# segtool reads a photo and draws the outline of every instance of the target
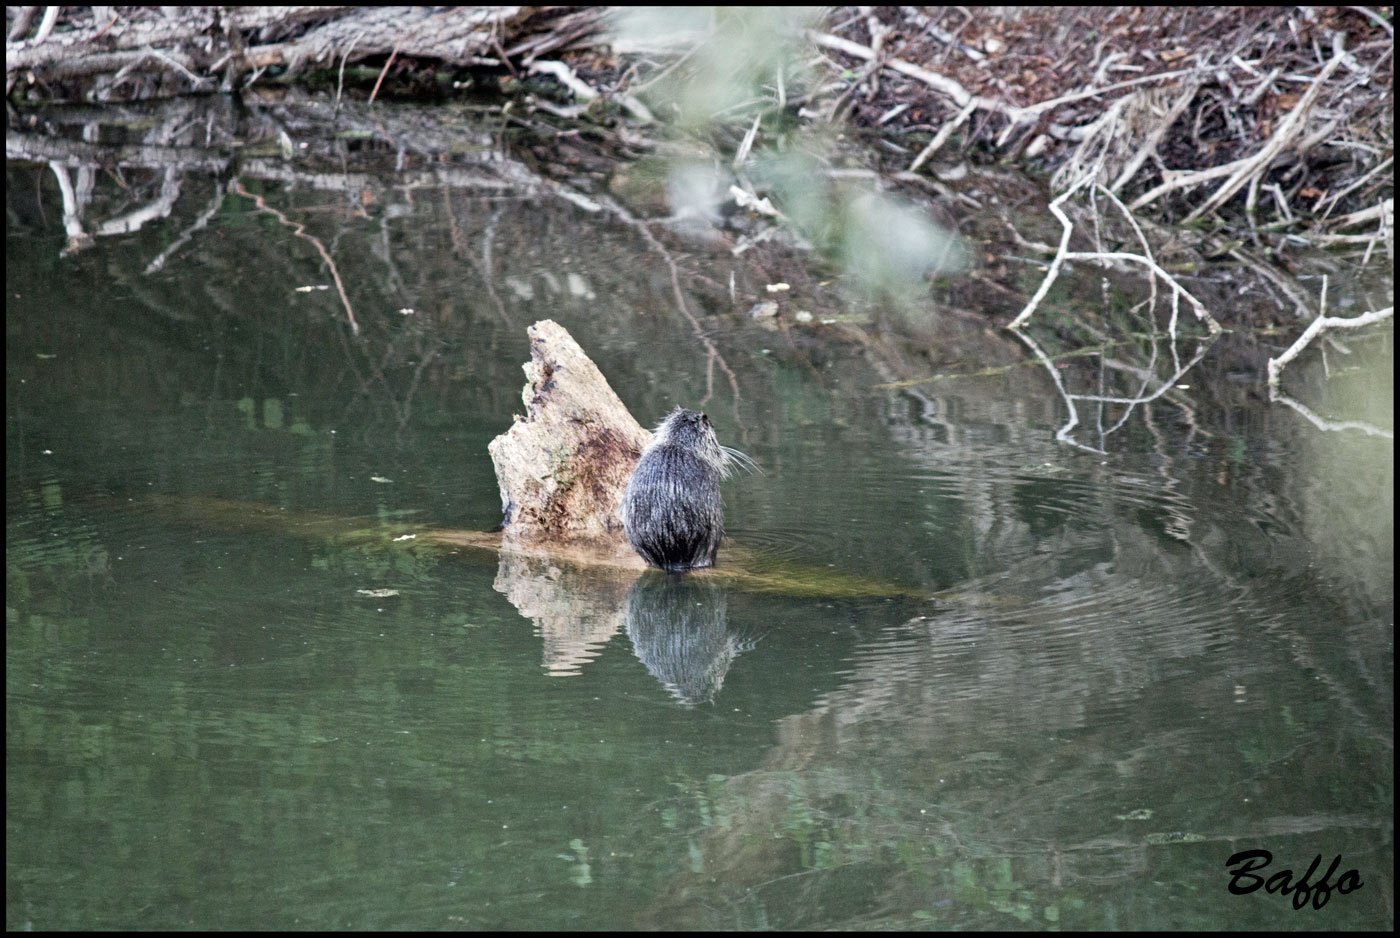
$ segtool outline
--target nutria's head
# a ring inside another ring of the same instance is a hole
[[[750,471],[761,471],[751,458],[739,450],[719,444],[712,425],[705,413],[676,407],[655,430],[651,446],[675,446],[685,450],[715,467],[723,478],[728,478],[735,467]]]
[[[707,442],[713,443],[717,449],[717,442],[713,428],[706,414],[676,407],[656,429],[653,445],[676,445],[689,448],[703,448]]]

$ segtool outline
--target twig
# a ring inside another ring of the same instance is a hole
[[[568,65],[561,61],[536,59],[529,64],[530,72],[541,72],[553,76],[579,99],[587,104],[599,96],[599,92],[580,79]],[[636,118],[644,123],[651,123],[655,119],[648,109],[632,95],[625,93],[616,93],[612,96]]]
[[[1372,176],[1384,171],[1393,165],[1393,153],[1359,178],[1334,194],[1326,196],[1326,205],[1325,214],[1329,214],[1335,207],[1338,201],[1370,180]],[[1323,208],[1320,203],[1313,211]]]
[[[925,83],[950,97],[961,107],[974,100],[974,96],[958,82],[899,59],[885,59],[883,65]],[[877,53],[870,48],[840,37],[807,29],[806,35],[809,40],[820,46],[836,50],[867,61],[876,61]],[[988,101],[983,102],[979,99],[979,105],[999,110],[1005,107],[998,102]]]
[[[1183,221],[1187,223],[1220,206],[1244,185],[1254,174],[1263,172],[1279,153],[1286,149],[1321,94],[1327,80],[1342,62],[1346,52],[1339,50],[1323,69],[1309,89],[1291,111],[1268,142],[1257,153],[1228,165],[1230,176],[1208,199],[1189,214]],[[1171,188],[1182,188],[1225,173],[1207,171],[1197,174],[1190,174],[1177,180]],[[1165,191],[1170,191],[1165,183],[1134,201],[1132,207],[1137,208],[1153,200]]]
[[[402,40],[394,44],[395,45],[380,72],[368,100],[368,104],[373,104],[384,79],[397,56],[400,44]]]
[[[445,11],[434,16],[423,22],[414,30],[396,40],[389,56],[380,72],[373,89],[368,99],[368,104],[373,104],[383,81],[388,71],[393,64],[402,45],[415,37],[427,27],[446,17],[451,16],[459,12],[458,8],[450,8]]]
[[[343,84],[344,74],[348,58],[354,47],[365,34],[367,30],[361,30],[351,41],[343,53],[338,75],[337,87],[334,106],[337,112],[339,110],[343,88]]]
[[[584,102],[590,102],[599,94],[585,82],[578,78],[572,69],[562,61],[536,59],[528,65],[531,72],[539,72],[551,75],[567,88],[575,97]]]
[[[1121,201],[1103,186],[1093,182],[1094,172],[1086,172],[1066,191],[1049,204],[1048,209],[1062,223],[1062,235],[1056,254],[1040,286],[1027,304],[1007,328],[1016,331],[1022,327],[1047,293],[1067,260],[1105,261],[1112,260],[1126,261],[1146,266],[1151,275],[1161,278],[1172,290],[1172,317],[1169,329],[1175,336],[1179,299],[1185,298],[1198,319],[1205,323],[1211,335],[1218,335],[1223,329],[1201,302],[1181,286],[1173,276],[1159,265],[1150,255],[1142,255],[1125,252],[1071,252],[1067,250],[1073,225],[1060,206],[1081,188],[1092,183],[1095,189],[1108,195],[1118,206],[1122,207]],[[1145,248],[1146,240],[1127,209],[1123,208]]]
[[[1112,192],[1120,191],[1148,158],[1156,153],[1156,148],[1167,131],[1176,121],[1194,99],[1199,87],[1197,81],[1189,81],[1183,92],[1171,106],[1166,114],[1154,129],[1137,146],[1137,152],[1124,167],[1116,181],[1109,187]]]
[[[762,115],[756,113],[753,123],[743,139],[735,155],[731,165],[736,172],[742,169],[743,165],[749,154],[759,129]]]
[[[56,25],[61,8],[56,5],[47,6],[39,28],[31,44],[36,45],[42,43],[47,39]]]
[[[293,229],[293,234],[311,242],[316,248],[328,266],[345,309],[352,333],[358,336],[359,329],[346,290],[338,272],[338,267],[320,239],[306,233],[304,225],[290,220],[281,212],[270,206],[262,196],[251,193],[245,188],[240,180],[235,179],[232,190],[253,201],[259,209],[273,215],[285,226]]]
[[[1061,221],[1062,229],[1061,240],[1050,266],[1039,288],[1016,318],[1006,328],[1016,331],[1027,321],[1049,290],[1051,285],[1058,276],[1059,269],[1063,265],[1073,227],[1059,206],[1078,190],[1092,181],[1092,174],[1085,174],[1067,190],[1050,203],[1049,210]]]
[[[971,115],[977,108],[977,101],[969,101],[953,119],[944,123],[932,140],[908,167],[908,172],[915,172],[946,143],[949,138]]]
[[[1393,317],[1393,306],[1382,309],[1368,312],[1355,317],[1331,317],[1321,314],[1315,319],[1289,349],[1276,358],[1270,358],[1267,365],[1268,373],[1268,384],[1272,398],[1277,391],[1282,370],[1284,366],[1298,356],[1316,336],[1324,330],[1341,328],[1350,329],[1363,327]]]
[[[1393,212],[1393,198],[1383,201],[1369,208],[1357,211],[1331,220],[1329,227],[1333,229],[1343,229],[1384,217]]]

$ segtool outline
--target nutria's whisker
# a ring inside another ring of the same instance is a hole
[[[726,477],[735,466],[747,472],[755,472],[763,474],[761,467],[750,457],[738,449],[721,444],[720,449],[725,455],[725,463]]]

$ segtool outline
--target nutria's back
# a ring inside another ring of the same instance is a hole
[[[674,573],[712,566],[724,531],[719,483],[726,473],[727,459],[705,414],[677,407],[657,429],[653,442],[646,447],[625,491],[622,508],[623,525],[629,542],[648,563]]]

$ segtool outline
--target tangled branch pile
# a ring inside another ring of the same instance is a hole
[[[7,7],[7,97],[21,80],[50,97],[79,95],[95,101],[121,101],[200,91],[228,91],[258,79],[269,68],[288,74],[367,61],[430,60],[456,68],[496,68],[528,65],[539,56],[584,46],[598,30],[604,8],[460,7]]]
[[[1388,220],[1393,211],[1393,31],[1385,15],[1361,8],[1186,7],[1101,7],[995,10],[880,8],[862,12],[847,8],[845,18],[812,38],[838,60],[860,68],[855,91],[830,98],[828,117],[849,106],[855,121],[870,127],[937,134],[908,167],[916,170],[950,140],[950,128],[962,127],[962,145],[1001,157],[1037,157],[1057,168],[1057,189],[1087,174],[1138,208],[1154,203],[1167,216],[1189,220],[1218,209],[1243,190],[1245,213],[1255,223],[1284,227],[1304,218],[1335,232]]]
[[[776,78],[778,104],[812,121],[851,121],[918,154],[903,169],[917,171],[942,149],[959,142],[964,153],[991,159],[1036,159],[1057,172],[1057,188],[1065,190],[1087,174],[1136,210],[1150,206],[1167,220],[1190,220],[1225,208],[1258,231],[1307,231],[1312,241],[1390,241],[1393,224],[1393,30],[1385,8],[1095,7],[996,8],[840,7],[805,35],[828,77],[804,95],[783,96],[781,68]],[[603,8],[117,7],[8,7],[7,93],[120,101],[187,91],[231,90],[265,76],[367,63],[392,80],[422,67],[546,73],[577,98],[610,97],[644,120],[650,116],[635,96],[695,50],[680,48],[659,59],[611,54]],[[581,108],[554,113],[575,119]]]

